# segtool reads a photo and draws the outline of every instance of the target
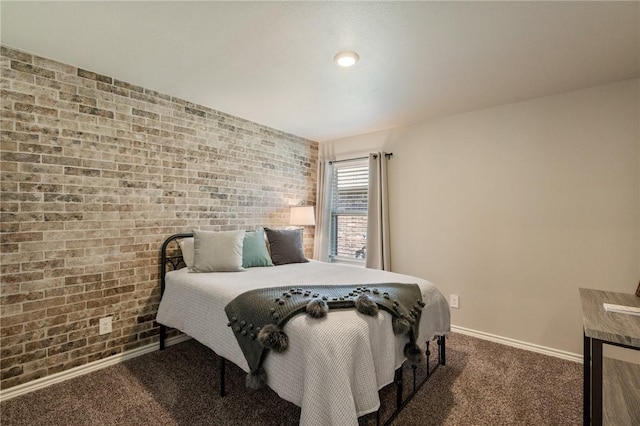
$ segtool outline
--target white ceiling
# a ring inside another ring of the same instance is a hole
[[[443,115],[483,108],[640,76],[640,2],[170,2],[15,2],[1,1],[1,43],[10,46],[139,85],[317,141],[321,141],[394,127]],[[331,61],[336,52],[347,49],[357,51],[362,60],[350,69],[340,68]]]

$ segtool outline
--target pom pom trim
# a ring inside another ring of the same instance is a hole
[[[409,332],[411,325],[409,321],[403,318],[394,317],[392,321],[392,325],[394,333],[394,334],[399,335],[405,334]]]
[[[377,305],[368,295],[364,294],[360,294],[355,301],[355,307],[359,312],[369,316],[377,316],[379,309]]]
[[[262,328],[258,334],[257,341],[264,347],[272,350],[275,352],[284,352],[288,347],[288,336],[274,324],[268,324]]]
[[[327,315],[329,308],[328,304],[324,300],[320,299],[313,299],[307,304],[306,309],[307,314],[313,318],[323,318]]]
[[[266,383],[266,371],[261,367],[257,369],[248,373],[246,377],[245,386],[250,389],[256,390],[262,388]]]
[[[419,346],[414,343],[407,343],[404,348],[404,354],[407,359],[414,364],[421,364],[424,360],[425,356]]]

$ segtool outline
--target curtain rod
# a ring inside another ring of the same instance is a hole
[[[369,157],[367,156],[365,157],[360,157],[347,159],[339,160],[330,160],[328,163],[331,165],[335,163],[339,163],[342,162],[359,160],[368,159]],[[393,153],[386,153],[385,155],[386,159],[390,159],[393,155]],[[374,154],[374,159],[376,159],[378,154]]]

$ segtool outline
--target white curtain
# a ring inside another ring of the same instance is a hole
[[[387,160],[385,151],[369,154],[369,181],[368,204],[368,216],[366,250],[366,267],[375,269],[390,270],[389,219],[387,173]]]
[[[319,160],[318,164],[317,177],[316,222],[314,241],[314,259],[327,262],[329,259],[331,204],[331,185],[333,173],[333,166],[330,165],[328,160]]]

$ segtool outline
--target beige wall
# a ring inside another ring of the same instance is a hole
[[[446,117],[397,129],[322,143],[320,151],[342,157],[377,149],[394,153],[389,165],[392,268],[396,271],[416,275],[433,281],[445,295],[459,294],[461,308],[452,310],[453,325],[578,354],[582,352],[582,332],[578,286],[633,293],[640,277],[640,176],[639,83],[637,79]]]
[[[317,143],[113,78],[3,47],[0,56],[2,98],[1,143],[1,214],[0,361],[1,385],[3,389],[158,341],[158,327],[154,320],[159,300],[158,261],[160,244],[169,235],[198,228],[211,230],[252,229],[259,225],[288,226],[289,206],[300,203],[315,204]],[[113,333],[98,335],[98,319],[113,316]],[[313,246],[312,227],[307,227],[304,239],[308,256]]]

